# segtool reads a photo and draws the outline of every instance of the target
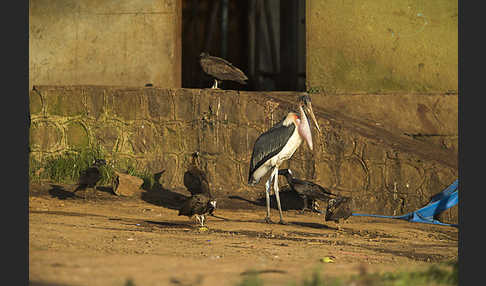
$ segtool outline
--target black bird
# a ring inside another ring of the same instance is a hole
[[[209,194],[209,185],[207,177],[205,172],[201,170],[200,166],[199,153],[197,151],[192,154],[192,160],[190,165],[188,169],[184,174],[184,184],[187,189],[192,195],[197,194],[204,193]]]
[[[272,179],[274,182],[273,186],[279,211],[281,224],[286,224],[283,218],[280,201],[278,185],[278,168],[284,161],[290,159],[301,143],[305,140],[311,150],[313,149],[312,136],[309,123],[307,119],[306,112],[312,119],[319,132],[320,129],[312,109],[311,101],[309,95],[304,95],[299,98],[299,114],[293,112],[289,112],[286,117],[268,130],[260,135],[255,141],[250,162],[248,184],[251,186],[258,184],[262,177],[271,170],[271,174],[265,185],[266,189],[266,198],[267,214],[265,218],[266,222],[270,223],[270,191]]]
[[[224,80],[228,80],[237,82],[244,85],[246,84],[247,77],[242,71],[226,60],[221,58],[209,55],[208,53],[202,52],[199,58],[200,64],[204,72],[211,76],[215,78],[213,86],[210,88],[214,89],[218,89],[218,83]]]
[[[335,221],[337,224],[339,221],[339,219],[346,219],[352,215],[352,210],[350,206],[351,202],[351,198],[349,197],[339,196],[341,197],[331,199],[328,201],[328,205],[326,210],[325,221]]]
[[[184,174],[184,184],[189,192],[191,193],[191,197],[185,201],[179,210],[179,215],[185,215],[189,217],[195,215],[198,222],[203,226],[204,226],[205,215],[208,214],[212,215],[216,207],[216,201],[212,196],[210,192],[209,184],[206,173],[200,169],[199,152],[195,151],[192,155],[192,160],[188,169]]]
[[[92,188],[96,189],[96,185],[102,177],[102,175],[99,169],[100,166],[106,165],[106,161],[103,159],[95,159],[93,163],[90,167],[85,170],[81,172],[78,182],[78,186],[76,188],[73,192],[74,193],[80,190],[84,190],[87,188]]]
[[[296,178],[294,178],[290,169],[281,169],[278,173],[286,178],[291,190],[295,192],[303,199],[304,203],[303,211],[308,209],[308,201],[311,201],[312,210],[321,213],[323,212],[317,209],[317,202],[314,200],[319,200],[323,201],[327,203],[330,199],[339,197],[327,190],[323,187],[313,182]]]
[[[216,207],[216,200],[209,195],[205,193],[200,193],[202,194],[197,194],[193,195],[187,200],[183,204],[179,210],[178,216],[184,215],[190,218],[195,215],[196,219],[200,224],[202,228],[207,214],[212,214],[212,213]]]

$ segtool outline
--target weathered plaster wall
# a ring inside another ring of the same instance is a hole
[[[247,187],[248,167],[253,144],[258,135],[280,120],[289,110],[294,109],[298,94],[291,92],[245,92],[216,90],[107,87],[84,86],[39,86],[30,92],[30,106],[31,120],[30,137],[31,157],[39,161],[66,151],[74,151],[90,144],[99,144],[105,149],[116,166],[122,168],[128,164],[147,169],[154,173],[165,169],[162,179],[165,188],[183,188],[183,175],[192,152],[199,150],[202,154],[202,161],[215,195],[222,198],[222,208],[228,196],[235,195],[250,199],[260,198],[263,194],[263,182],[255,187]],[[328,96],[312,93],[313,107],[323,132],[319,134],[314,131],[314,152],[303,144],[283,167],[290,167],[299,177],[316,181],[337,193],[354,196],[356,210],[386,214],[397,214],[413,210],[427,203],[430,196],[445,188],[458,177],[457,154],[457,95],[406,95]],[[447,213],[448,218],[457,221],[457,208]],[[422,134],[413,137],[403,133]],[[426,135],[434,131],[433,139]]]
[[[307,90],[320,90],[328,94],[402,92],[437,92],[458,91],[458,0],[411,0],[407,1],[397,0],[352,1],[330,0],[326,1],[316,0],[307,0],[306,5],[307,63]]]
[[[106,1],[84,0],[80,1],[30,0],[29,5],[29,89],[34,85],[59,85],[82,84],[144,86],[147,82],[162,87],[181,87],[181,9],[179,0],[124,0],[120,1],[110,0]]]

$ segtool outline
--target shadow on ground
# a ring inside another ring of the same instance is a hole
[[[292,210],[301,210],[304,205],[303,199],[299,195],[292,191],[286,186],[281,188],[279,194],[281,205],[283,211]],[[264,195],[262,197],[256,200],[251,200],[244,198],[240,196],[228,196],[229,199],[236,200],[244,201],[252,205],[257,206],[266,207],[266,199]],[[270,207],[273,209],[278,210],[278,208],[275,194],[270,196]]]
[[[74,198],[77,196],[73,192],[65,190],[65,187],[63,186],[51,184],[51,188],[48,191],[48,192],[51,196],[51,197],[60,199],[62,200],[70,198]]]
[[[111,187],[101,186],[97,186],[96,189],[91,188],[81,189],[74,193],[73,191],[77,185],[64,185],[50,184],[50,189],[47,191],[52,198],[56,198],[61,200],[70,199],[86,199],[93,198],[95,193],[101,194],[103,198],[108,198],[115,195]]]
[[[324,222],[324,218],[322,218],[322,223],[317,223],[309,222],[301,222],[293,221],[289,222],[290,224],[305,227],[319,229],[328,229],[337,230],[337,228],[336,227],[332,227],[325,224],[322,224],[326,222]]]
[[[141,193],[141,199],[148,203],[158,206],[171,209],[178,210],[184,201],[190,197],[163,187],[160,183],[156,182],[151,188],[144,186],[141,188],[145,191]]]

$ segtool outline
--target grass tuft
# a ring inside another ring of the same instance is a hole
[[[236,285],[241,286],[262,286],[264,285],[263,280],[260,279],[257,273],[253,273],[250,271],[248,275],[246,275],[244,279],[238,284]]]
[[[127,174],[141,178],[143,181],[141,188],[145,190],[151,190],[155,183],[155,179],[153,175],[146,169],[138,170],[132,165],[128,165],[127,168]]]
[[[29,174],[31,182],[37,182],[41,180],[48,180],[52,182],[61,183],[73,184],[77,182],[81,173],[85,170],[90,167],[95,159],[105,159],[105,155],[99,146],[98,148],[86,148],[78,152],[67,153],[54,157],[49,158],[44,162],[40,162],[32,158],[29,160]],[[109,184],[114,176],[114,170],[110,163],[99,168],[103,178],[99,182],[100,185]]]
[[[407,286],[411,285],[418,286],[458,285],[458,261],[436,264],[430,266],[424,270],[420,271],[406,271],[394,273],[388,272],[382,274],[376,273],[367,273],[365,268],[360,274],[345,278],[323,277],[318,269],[310,275],[299,282],[291,282],[286,285],[299,286],[337,286],[348,285],[371,286]],[[264,282],[258,276],[256,272],[245,277],[237,286],[264,286]]]
[[[382,281],[386,283],[385,285],[401,286],[404,285],[458,285],[458,262],[453,262],[449,263],[444,263],[436,265],[432,265],[423,271],[406,272],[392,273],[385,273],[380,277]],[[452,270],[445,269],[444,265],[445,266],[452,266]]]

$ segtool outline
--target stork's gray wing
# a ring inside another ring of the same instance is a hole
[[[257,169],[268,160],[280,152],[286,144],[292,135],[295,129],[295,125],[291,124],[287,126],[283,125],[283,120],[277,124],[267,131],[263,133],[257,138],[253,147],[252,157],[250,161],[249,178],[249,182],[251,181],[251,177],[254,171]]]

